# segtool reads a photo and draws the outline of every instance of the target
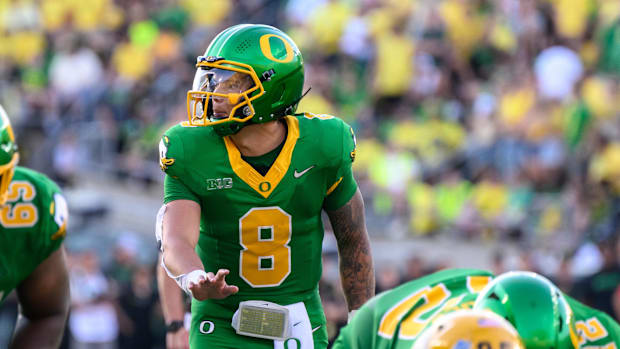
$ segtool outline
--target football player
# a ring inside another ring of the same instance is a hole
[[[182,290],[178,286],[173,279],[170,278],[161,264],[157,267],[156,278],[157,276],[158,294],[166,326],[166,349],[189,349],[189,334],[185,320],[188,316]],[[161,260],[162,229],[161,225],[166,208],[163,205],[158,212],[156,221],[155,232],[157,242],[160,249],[159,260]]]
[[[452,313],[441,316],[427,329],[423,333],[417,341],[413,345],[412,349],[465,349],[469,348],[492,349],[525,349],[517,332],[511,324],[497,314],[488,311],[472,310],[458,310]]]
[[[552,283],[540,275],[529,272],[507,272],[496,278],[490,273],[482,270],[464,269],[453,269],[438,272],[409,282],[376,296],[358,311],[347,326],[343,328],[333,347],[335,349],[351,349],[408,348],[419,339],[421,333],[442,315],[461,309],[476,309],[493,311],[508,320],[517,330],[526,349],[596,347],[612,349],[620,345],[620,326],[605,313],[588,307],[564,294]]]
[[[166,326],[166,349],[189,349],[189,333],[185,326],[186,311],[185,310],[185,303],[183,297],[183,292],[173,280],[166,273],[161,265],[157,267],[157,281],[159,297]]]
[[[160,164],[165,173],[163,229],[163,265],[180,286],[193,297],[190,342],[191,348],[295,348],[324,348],[328,345],[325,321],[317,286],[321,275],[321,248],[323,236],[322,210],[326,211],[338,243],[342,283],[349,310],[354,311],[374,295],[374,277],[368,237],[364,221],[363,200],[353,176],[351,166],[355,156],[355,138],[351,127],[336,117],[309,113],[294,114],[301,98],[304,79],[303,59],[296,45],[285,33],[271,26],[244,24],[227,28],[215,37],[204,54],[197,59],[197,70],[192,88],[187,95],[188,119],[165,132],[160,143]]]
[[[19,158],[13,131],[8,116],[0,105],[0,302],[13,290],[16,289],[19,305],[19,315],[10,348],[58,348],[63,334],[70,301],[68,274],[62,245],[65,235],[68,214],[66,202],[56,184],[44,175],[23,167],[16,166]]]

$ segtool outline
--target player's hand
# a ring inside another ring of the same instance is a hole
[[[201,301],[208,299],[222,299],[227,297],[232,294],[239,292],[238,286],[228,285],[225,280],[225,276],[229,274],[229,270],[220,268],[215,276],[212,272],[207,272],[207,278],[202,278],[195,284],[190,282],[188,288],[191,292],[194,298]]]
[[[185,328],[181,328],[175,332],[166,334],[166,349],[189,349],[189,333]]]

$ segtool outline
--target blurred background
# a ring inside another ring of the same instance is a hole
[[[359,142],[354,170],[366,203],[367,224],[372,241],[378,292],[445,267],[482,267],[497,273],[514,269],[534,270],[547,276],[569,294],[616,317],[620,317],[620,245],[618,241],[620,217],[620,4],[618,0],[419,0],[178,0],[0,0],[0,100],[14,124],[23,165],[46,173],[61,185],[69,202],[71,218],[66,242],[71,272],[73,305],[66,335],[85,343],[114,343],[119,348],[163,348],[165,335],[154,277],[157,250],[154,237],[154,219],[163,195],[163,175],[158,166],[157,144],[164,130],[187,117],[185,93],[191,86],[196,55],[201,55],[214,35],[227,26],[240,23],[263,23],[277,26],[291,35],[304,55],[307,87],[313,87],[297,110],[337,115],[353,126]],[[346,322],[347,312],[339,281],[335,240],[328,227],[324,243],[324,272],[320,287],[332,339]],[[0,311],[0,348],[5,344],[16,315],[15,300],[9,298]]]

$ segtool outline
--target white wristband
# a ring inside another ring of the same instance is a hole
[[[206,279],[207,275],[205,271],[198,269],[186,274],[181,275],[178,282],[182,289],[188,294],[193,296],[189,288],[190,283],[194,284],[198,284],[201,279]]]
[[[347,323],[351,323],[350,322],[354,315],[357,310],[357,309],[353,310],[348,313],[348,318]]]

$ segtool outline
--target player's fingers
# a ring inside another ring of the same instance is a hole
[[[229,274],[229,270],[225,269],[219,269],[215,277],[215,280],[218,282],[224,281],[225,277],[225,276]]]
[[[237,286],[228,285],[230,286],[226,286],[222,289],[222,293],[223,293],[226,295],[230,295],[238,292],[239,290]]]
[[[208,286],[213,283],[214,276],[212,272],[209,272],[203,280],[202,278],[199,285]]]

